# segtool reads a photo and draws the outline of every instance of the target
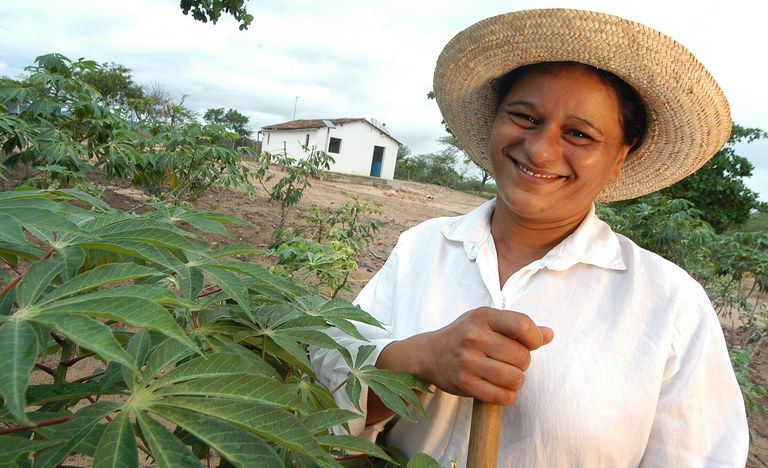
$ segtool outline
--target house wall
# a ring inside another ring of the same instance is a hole
[[[314,147],[327,152],[334,158],[335,163],[331,165],[330,171],[347,174],[369,176],[371,172],[371,167],[375,145],[384,148],[380,177],[386,179],[393,179],[398,148],[398,143],[385,133],[365,121],[357,121],[338,125],[334,128],[322,128],[318,129],[265,131],[263,146],[263,150],[275,153],[281,151],[285,148],[291,157],[300,158],[307,154],[301,147],[306,143],[309,134],[309,147]],[[331,137],[341,139],[341,147],[339,153],[328,152]]]

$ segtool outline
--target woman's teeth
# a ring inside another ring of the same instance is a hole
[[[522,171],[527,174],[534,177],[546,179],[553,179],[558,177],[560,176],[554,175],[547,175],[536,173],[528,169],[517,162],[515,162],[516,166]]]

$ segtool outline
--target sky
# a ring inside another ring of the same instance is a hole
[[[423,0],[342,0],[324,1],[292,0],[249,0],[246,6],[255,19],[248,30],[240,31],[233,19],[224,16],[216,25],[195,21],[181,12],[177,0],[0,0],[0,76],[19,77],[38,55],[57,52],[73,60],[82,57],[102,63],[115,62],[132,69],[134,81],[144,86],[163,86],[169,94],[201,115],[209,108],[233,108],[249,117],[254,134],[263,126],[298,119],[361,117],[385,123],[393,137],[410,148],[413,155],[434,152],[443,148],[437,140],[445,134],[436,102],[428,99],[436,59],[445,44],[461,30],[486,17],[515,10],[552,7],[587,9],[618,15],[662,31],[691,50],[719,82],[730,103],[733,120],[740,125],[768,130],[768,93],[763,87],[768,68],[764,56],[768,2],[748,0],[653,0],[633,1],[583,0],[579,1]],[[756,168],[746,184],[768,203],[768,139],[737,146],[737,153],[748,158]]]

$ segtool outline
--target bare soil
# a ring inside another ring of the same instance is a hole
[[[379,204],[383,214],[378,218],[386,223],[376,236],[366,255],[358,260],[360,268],[352,276],[348,285],[353,292],[346,295],[352,298],[383,264],[401,232],[429,218],[464,214],[484,202],[484,198],[438,186],[402,181],[399,189],[327,180],[313,179],[298,206],[289,213],[286,225],[300,225],[313,205],[337,207],[350,201],[347,194],[370,199]],[[253,197],[227,190],[209,192],[195,203],[196,207],[238,216],[252,223],[253,227],[234,226],[229,228],[232,238],[215,239],[216,243],[245,242],[256,246],[267,247],[270,243],[274,228],[280,217],[280,208],[278,204],[269,202],[266,192],[262,192]],[[751,443],[748,467],[768,467],[768,418],[756,414],[750,416]],[[136,189],[108,184],[101,187],[105,192],[105,199],[111,206],[127,210],[141,209],[145,197]],[[768,351],[764,345],[756,354],[753,366],[756,372],[755,381],[768,388]],[[741,339],[738,329],[725,325],[726,336],[733,341]],[[247,260],[264,263],[265,259],[253,257]],[[83,369],[84,376],[90,372]]]

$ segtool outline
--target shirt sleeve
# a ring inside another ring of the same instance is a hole
[[[365,365],[374,365],[383,349],[394,340],[390,331],[393,300],[395,293],[398,263],[397,245],[383,266],[361,291],[354,303],[383,323],[384,329],[361,323],[355,323],[358,330],[368,341],[362,341],[334,328],[328,330],[327,334],[350,352],[354,360],[359,348],[364,345],[374,345],[376,350],[366,359]],[[310,360],[320,383],[329,389],[337,389],[333,395],[339,408],[360,412],[354,402],[350,400],[343,387],[351,369],[338,351],[310,346]],[[389,419],[377,423],[369,426],[365,426],[368,387],[364,384],[360,393],[359,407],[362,411],[360,418],[349,421],[350,434],[363,437],[373,441],[382,430]],[[347,432],[340,426],[333,429],[338,435]]]
[[[730,360],[720,324],[716,314],[703,290],[698,290],[687,302],[691,307],[679,316],[676,323],[672,347],[667,363],[651,433],[641,466],[646,467],[696,466],[707,467],[744,467],[748,456],[749,434],[744,403]]]

